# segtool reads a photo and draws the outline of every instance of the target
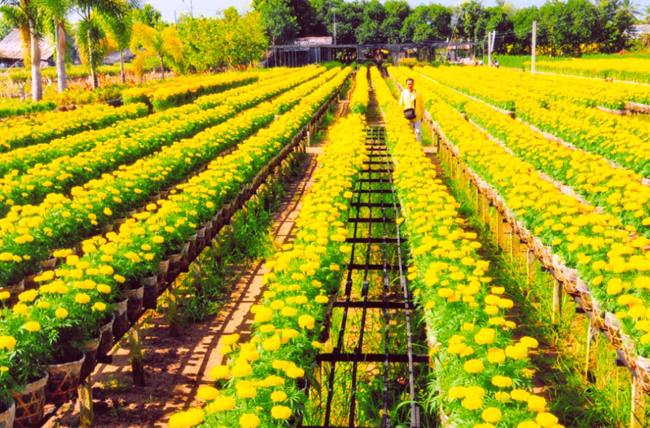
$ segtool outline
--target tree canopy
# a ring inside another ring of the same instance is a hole
[[[496,6],[486,7],[481,0],[468,0],[454,7],[431,3],[411,8],[406,0],[253,0],[253,8],[259,12],[267,35],[272,44],[287,44],[297,37],[315,35],[333,35],[336,20],[336,43],[388,43],[445,41],[453,37],[458,40],[466,40],[484,43],[490,31],[497,31],[496,48],[497,52],[526,53],[530,50],[532,21],[538,20],[538,45],[541,51],[548,53],[573,55],[596,50],[606,52],[613,52],[629,47],[630,30],[636,19],[631,0],[549,0],[540,7],[515,8],[504,0],[498,0]]]

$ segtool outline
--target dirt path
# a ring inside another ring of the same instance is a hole
[[[152,313],[144,323],[141,335],[146,376],[146,387],[133,386],[128,347],[123,347],[114,352],[112,364],[99,364],[93,375],[93,396],[96,427],[164,427],[171,414],[194,403],[197,390],[201,384],[210,382],[207,374],[212,366],[220,364],[223,359],[220,340],[223,335],[238,333],[245,339],[250,335],[250,307],[260,299],[263,290],[262,277],[266,271],[264,260],[259,260],[248,266],[243,266],[228,302],[211,321],[188,325],[181,333],[181,337],[170,337],[168,324],[161,313]],[[277,247],[292,241],[295,221],[300,210],[303,197],[313,182],[313,176],[320,147],[312,147],[307,150],[307,159],[300,177],[287,185],[285,194],[270,231]],[[67,403],[44,426],[50,427],[79,425],[79,405]]]

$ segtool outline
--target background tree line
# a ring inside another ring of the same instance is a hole
[[[549,0],[540,7],[516,8],[502,0],[497,1],[497,6],[486,7],[478,0],[465,1],[459,7],[448,7],[437,4],[423,5],[411,8],[406,0],[387,0],[383,3],[378,0],[253,0],[254,9],[259,11],[271,43],[289,43],[296,37],[315,35],[332,34],[334,18],[337,24],[337,43],[390,43],[413,42],[423,43],[451,39],[477,41],[485,40],[487,32],[497,30],[496,51],[503,53],[522,54],[530,51],[532,21],[538,21],[538,44],[542,53],[569,55],[581,54],[587,51],[616,52],[629,46],[629,28],[638,20],[635,14],[639,14],[630,0]],[[650,6],[644,18],[650,22]]]
[[[235,8],[229,8],[219,16],[207,18],[184,15],[174,24],[164,22],[159,11],[147,4],[143,5],[139,0],[0,0],[0,36],[4,37],[12,28],[18,28],[21,37],[24,66],[30,71],[33,100],[40,100],[42,95],[41,57],[38,39],[50,38],[55,46],[58,88],[61,93],[66,89],[68,80],[66,70],[70,62],[70,47],[74,44],[81,60],[88,68],[90,81],[94,89],[98,86],[97,68],[109,52],[119,52],[122,82],[125,82],[124,52],[128,48],[135,56],[131,67],[137,77],[142,77],[145,69],[156,67],[164,79],[166,69],[178,74],[245,65],[261,60],[268,44],[260,16],[256,11],[240,15]]]

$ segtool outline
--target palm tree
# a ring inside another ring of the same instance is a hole
[[[33,0],[0,0],[0,12],[4,14],[6,18],[15,23],[21,31],[21,36],[24,46],[25,30],[28,29],[30,50],[28,55],[23,50],[23,58],[26,65],[29,61],[31,68],[32,100],[37,101],[42,100],[42,83],[40,63],[41,61],[41,55],[39,43],[38,24],[38,10]]]
[[[54,37],[56,45],[56,63],[57,71],[58,91],[63,92],[67,86],[67,74],[65,60],[66,56],[67,44],[65,27],[66,23],[66,18],[71,8],[71,4],[70,0],[36,0],[38,6],[52,22]]]
[[[102,23],[112,45],[113,45],[119,50],[120,58],[120,71],[121,81],[124,85],[126,78],[124,63],[124,50],[128,48],[130,43],[133,32],[133,13],[128,13],[120,18],[112,16],[103,16]]]
[[[77,30],[77,40],[80,46],[85,48],[86,59],[89,65],[91,83],[94,89],[98,87],[98,81],[96,68],[101,61],[97,52],[106,46],[103,42],[105,34],[100,24],[100,16],[111,17],[115,19],[123,19],[131,7],[137,5],[137,2],[130,0],[71,0],[73,8],[80,17]]]

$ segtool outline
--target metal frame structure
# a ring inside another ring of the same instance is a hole
[[[336,60],[336,52],[347,51],[350,55],[351,61],[365,61],[364,52],[373,52],[378,49],[388,50],[393,57],[394,61],[398,60],[400,54],[406,50],[425,50],[429,59],[435,59],[437,50],[455,50],[478,46],[478,43],[470,42],[453,42],[437,41],[439,42],[423,43],[381,44],[326,44],[298,45],[290,44],[270,46],[268,53],[267,66],[285,66],[294,67],[308,64]]]
[[[422,427],[422,409],[417,405],[418,375],[416,366],[429,363],[428,356],[414,353],[414,305],[407,284],[404,257],[403,240],[396,220],[400,207],[393,187],[391,158],[385,144],[384,127],[371,127],[367,129],[366,148],[369,158],[365,163],[361,179],[357,180],[348,222],[352,230],[352,236],[346,240],[352,247],[345,275],[344,292],[333,304],[326,320],[323,340],[332,328],[332,311],[337,309],[342,311],[339,331],[332,352],[319,353],[316,360],[322,375],[325,364],[329,369],[321,379],[321,390],[326,393],[325,404],[321,421],[323,425],[303,425],[303,428],[314,428],[344,426],[349,428],[357,427],[358,404],[357,395],[359,386],[358,374],[361,364],[375,363],[382,368],[381,428],[391,427],[390,413],[396,404],[391,398],[391,389],[395,389],[396,381],[390,377],[391,369],[398,365],[403,379],[403,389],[408,391],[410,428]],[[368,327],[367,320],[371,310],[381,310],[381,330],[383,352],[364,352],[364,339],[367,334],[379,331],[376,325]],[[342,395],[349,405],[347,425],[341,425],[341,417],[333,417],[333,401]],[[335,388],[336,369],[345,370],[351,365],[350,389]],[[395,334],[392,321],[398,317],[402,320],[406,338]],[[362,280],[360,297],[353,297],[353,282],[361,276]],[[347,350],[345,343],[354,342],[354,349]],[[370,294],[382,294],[381,299],[371,298]],[[364,211],[369,212],[368,216],[361,216]],[[360,317],[360,321],[357,326],[354,321]]]

